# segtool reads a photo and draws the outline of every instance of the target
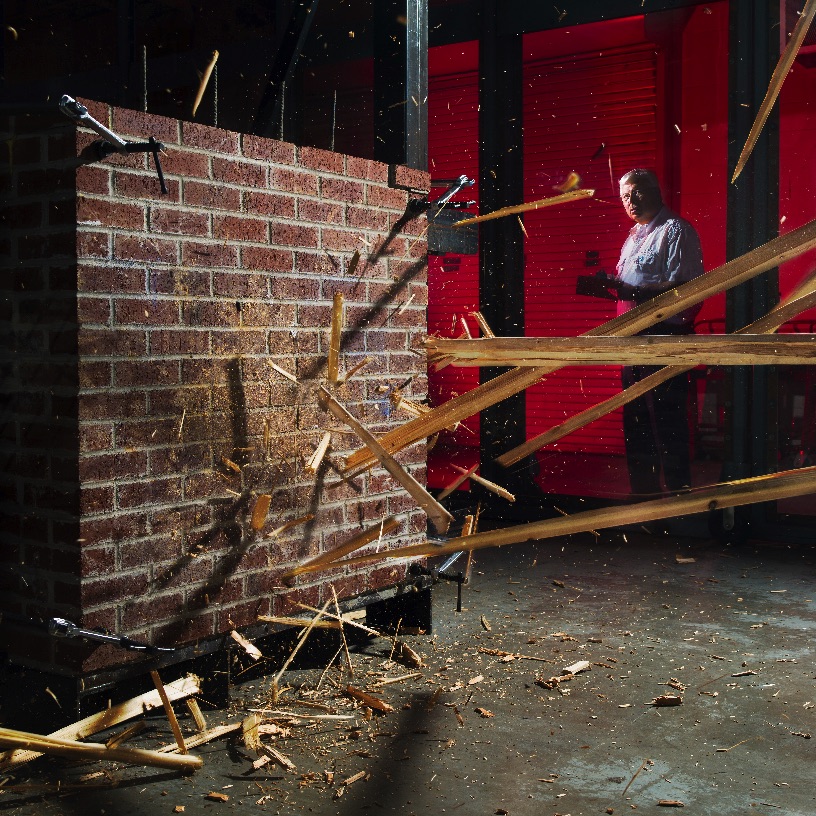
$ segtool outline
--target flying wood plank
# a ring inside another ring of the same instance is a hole
[[[382,537],[401,525],[401,521],[396,516],[389,516],[379,524],[357,534],[342,544],[319,555],[288,571],[281,576],[281,580],[285,583],[291,582],[293,578],[301,574],[311,572],[356,550]]]
[[[744,167],[751,153],[768,118],[786,77],[791,69],[816,12],[816,0],[807,0],[801,15],[772,75],[767,91],[755,119],[734,171],[731,182],[734,183]]]
[[[456,222],[451,226],[455,228],[500,218],[529,211],[562,204],[594,196],[595,190],[574,190],[562,194],[523,204],[506,207],[490,213],[466,219]]]
[[[678,287],[654,298],[584,334],[596,337],[606,335],[631,336],[720,292],[744,282],[816,246],[816,220],[803,226]],[[429,413],[410,421],[380,437],[377,442],[388,452],[392,454],[443,429],[467,418],[525,389],[561,366],[550,366],[511,370],[435,408]],[[361,449],[350,455],[345,462],[345,471],[350,472],[370,467],[377,459],[367,450]]]
[[[634,337],[517,337],[458,340],[435,338],[426,342],[429,352],[452,357],[454,366],[507,366],[530,367],[553,363],[558,364],[695,366],[766,365],[812,365],[816,360],[816,334],[801,334],[771,337],[753,335],[707,335],[670,336],[643,335]]]
[[[153,690],[111,707],[51,733],[48,737],[60,739],[79,740],[111,727],[163,705],[158,691]],[[174,701],[201,693],[199,679],[191,674],[164,686],[169,700]],[[0,766],[5,768],[24,764],[42,755],[42,752],[17,750],[8,754],[0,755]]]
[[[575,415],[567,420],[501,455],[495,460],[504,467],[514,464],[548,444],[552,443],[602,417],[641,396],[672,377],[692,371],[693,366],[670,366],[653,373],[611,398]],[[816,291],[811,291],[816,283],[816,275],[806,281],[765,316],[737,332],[760,334],[774,332],[787,321],[816,304]]]
[[[363,556],[337,562],[337,566],[357,566],[390,559],[447,555],[464,550],[476,550],[574,534],[594,530],[712,511],[719,509],[816,493],[816,466],[720,484],[670,497],[629,505],[609,507],[492,531],[484,532],[449,540],[441,546],[423,544],[401,547],[374,555]]]
[[[437,500],[382,447],[373,435],[346,410],[322,385],[320,391],[322,402],[336,418],[346,423],[358,436],[382,465],[406,490],[426,513],[437,532],[442,534],[446,532],[453,517]]]

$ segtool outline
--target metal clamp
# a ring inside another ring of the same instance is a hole
[[[72,622],[55,616],[47,621],[49,635],[64,638],[82,638],[118,646],[125,649],[135,651],[143,651],[149,654],[154,654],[174,652],[176,649],[159,647],[135,641],[125,636],[110,635],[95,631],[82,629]]]

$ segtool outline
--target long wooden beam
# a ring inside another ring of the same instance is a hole
[[[605,528],[641,523],[678,516],[708,512],[713,510],[816,493],[816,466],[721,484],[670,497],[629,505],[609,507],[487,532],[451,539],[441,546],[422,544],[400,547],[373,555],[367,555],[337,562],[331,566],[358,566],[384,560],[446,555],[465,550],[475,550],[563,536]]]
[[[350,553],[376,540],[389,533],[402,523],[396,516],[389,516],[379,524],[362,531],[338,546],[324,552],[288,571],[281,576],[281,580],[285,583],[289,583],[298,575],[313,571]]]
[[[527,203],[510,206],[482,215],[456,222],[451,226],[458,227],[470,225],[542,208],[559,205],[594,196],[595,190],[583,190],[579,189]]]
[[[571,417],[567,420],[501,455],[495,460],[504,467],[512,465],[538,450],[585,426],[641,396],[672,377],[691,371],[693,366],[669,366],[650,375],[621,392]],[[786,322],[802,312],[816,305],[816,275],[806,281],[784,301],[758,320],[737,332],[761,334],[774,332]]]
[[[744,282],[816,246],[816,220],[803,226],[678,287],[655,298],[587,332],[584,336],[599,336],[608,335],[631,336],[720,292]],[[393,453],[481,411],[523,390],[561,366],[550,366],[511,370],[435,408],[429,413],[410,421],[378,438],[379,444],[389,453]],[[346,459],[344,470],[348,472],[369,467],[377,460],[367,449],[360,449]]]
[[[758,111],[735,168],[731,181],[734,183],[747,162],[780,92],[785,79],[793,65],[801,45],[804,40],[816,12],[816,0],[807,0],[799,19],[771,77],[767,91]]]
[[[320,400],[337,419],[347,424],[356,434],[394,479],[399,482],[425,512],[438,533],[445,534],[453,517],[425,488],[382,447],[374,436],[342,405],[337,401],[325,387],[320,386]]]
[[[754,335],[710,335],[611,337],[520,337],[459,340],[436,338],[426,343],[430,353],[453,357],[453,366],[461,367],[484,366],[507,366],[532,367],[550,363],[567,364],[692,366],[769,365],[812,365],[816,357],[816,334],[797,334],[770,338]]]

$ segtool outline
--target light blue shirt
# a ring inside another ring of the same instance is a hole
[[[616,267],[617,276],[622,282],[642,290],[646,296],[650,288],[659,290],[669,284],[680,285],[704,273],[702,251],[698,234],[693,226],[664,206],[647,225],[634,224],[621,251],[620,259]],[[698,304],[666,320],[668,324],[684,326],[692,323],[702,304]],[[637,305],[635,301],[618,301],[618,314],[622,314]]]

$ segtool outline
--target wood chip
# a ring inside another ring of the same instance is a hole
[[[228,802],[230,797],[226,794],[220,792],[212,791],[206,794],[205,798],[209,800],[221,802]]]
[[[254,659],[257,660],[263,657],[261,651],[252,643],[235,630],[230,631],[230,637],[239,645],[243,648],[248,655]]]
[[[496,715],[492,712],[487,709],[479,707],[474,710],[483,718],[492,718]]]
[[[657,806],[668,807],[683,807],[685,806],[683,802],[679,800],[674,800],[662,799],[657,802]]]
[[[230,459],[224,456],[221,456],[221,461],[224,466],[229,470],[240,475],[241,469],[239,465]]]
[[[683,698],[677,695],[662,695],[654,698],[648,705],[652,705],[656,707],[662,707],[677,706],[682,704]]]
[[[343,689],[347,695],[362,702],[369,707],[380,712],[385,713],[393,712],[395,709],[390,704],[356,688],[349,685]]]
[[[363,770],[349,777],[341,783],[345,786],[349,786],[355,782],[369,777],[368,771]]]
[[[491,626],[487,619],[483,614],[480,618],[480,622],[484,630],[489,631],[491,631]]]
[[[297,770],[295,764],[287,757],[279,751],[265,744],[261,744],[259,750],[262,754],[268,757],[286,770],[293,773]]]
[[[582,672],[587,671],[591,669],[591,665],[589,661],[583,660],[575,663],[563,669],[563,674],[576,674]]]
[[[273,362],[269,360],[269,364],[272,369],[286,378],[292,382],[298,384],[297,378],[289,372],[277,365]]]
[[[261,531],[266,521],[272,498],[271,495],[263,494],[257,497],[251,516],[251,526],[254,531]]]

